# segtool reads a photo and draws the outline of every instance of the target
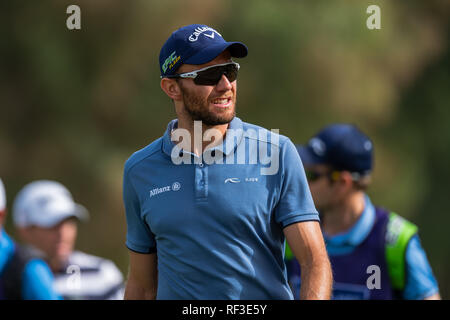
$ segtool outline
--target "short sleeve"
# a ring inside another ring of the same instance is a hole
[[[140,253],[152,253],[156,251],[156,244],[154,236],[145,220],[142,218],[140,202],[137,194],[130,180],[129,172],[125,169],[123,181],[123,197],[126,215],[127,227],[126,246],[131,250]]]
[[[280,154],[280,170],[279,174],[280,188],[280,198],[275,210],[275,218],[277,222],[281,224],[283,228],[293,223],[305,221],[319,221],[319,216],[314,204],[306,178],[305,172],[299,155],[293,143],[288,138],[281,147]]]
[[[432,272],[432,270],[427,258],[425,252],[420,243],[419,235],[415,235],[410,241],[407,247],[406,254],[406,285],[403,294],[403,299],[414,300],[421,300],[437,293],[439,293],[437,282]]]
[[[50,269],[47,264],[43,261],[39,259],[31,259],[25,266],[23,273],[22,289],[23,295],[24,300],[60,300],[62,299],[60,295],[54,291],[53,284],[53,275]]]

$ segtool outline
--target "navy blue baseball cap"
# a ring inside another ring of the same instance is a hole
[[[160,53],[159,57],[161,76],[173,75],[181,64],[191,64],[198,65],[206,63],[212,60],[225,50],[228,49],[232,57],[241,58],[245,57],[248,52],[247,46],[240,42],[228,42],[223,39],[222,35],[212,28],[208,26],[200,24],[191,24],[174,31],[162,47]]]
[[[333,124],[322,129],[319,133],[309,140],[308,145],[296,145],[298,151],[304,165],[306,166],[310,165],[323,164],[332,166],[336,170],[343,170],[352,172],[356,172],[362,175],[369,174],[373,168],[373,144],[369,137],[368,137],[354,125],[346,124]]]

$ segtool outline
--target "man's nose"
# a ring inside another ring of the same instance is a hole
[[[226,91],[231,90],[232,86],[231,83],[225,75],[223,74],[221,78],[218,83],[217,82],[216,89],[219,91]]]

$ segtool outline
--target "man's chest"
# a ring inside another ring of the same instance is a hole
[[[236,225],[266,223],[270,222],[273,210],[278,200],[279,187],[274,176],[265,176],[260,174],[259,166],[253,165],[210,165],[180,165],[142,175],[141,177],[139,197],[140,201],[142,218],[146,220],[153,233],[162,233],[172,229],[174,225],[194,228],[200,226],[204,228],[223,227]]]

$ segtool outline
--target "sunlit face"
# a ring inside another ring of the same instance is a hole
[[[182,93],[184,109],[185,114],[190,117],[190,120],[201,120],[204,124],[212,126],[229,123],[235,116],[236,94],[236,81],[231,82],[223,75],[221,80],[214,86],[210,86],[196,85],[192,79],[180,79],[178,80]],[[193,65],[185,64],[181,66],[177,72],[182,73],[189,72],[213,65],[226,63],[231,61],[231,56],[228,51],[224,51],[217,57],[208,63],[200,65]]]
[[[77,223],[75,218],[69,218],[50,228],[46,228],[35,226],[28,227],[27,230],[28,235],[27,237],[29,242],[38,249],[45,253],[49,260],[56,260],[62,262],[62,263],[66,261],[72,252],[74,248],[77,232]]]

